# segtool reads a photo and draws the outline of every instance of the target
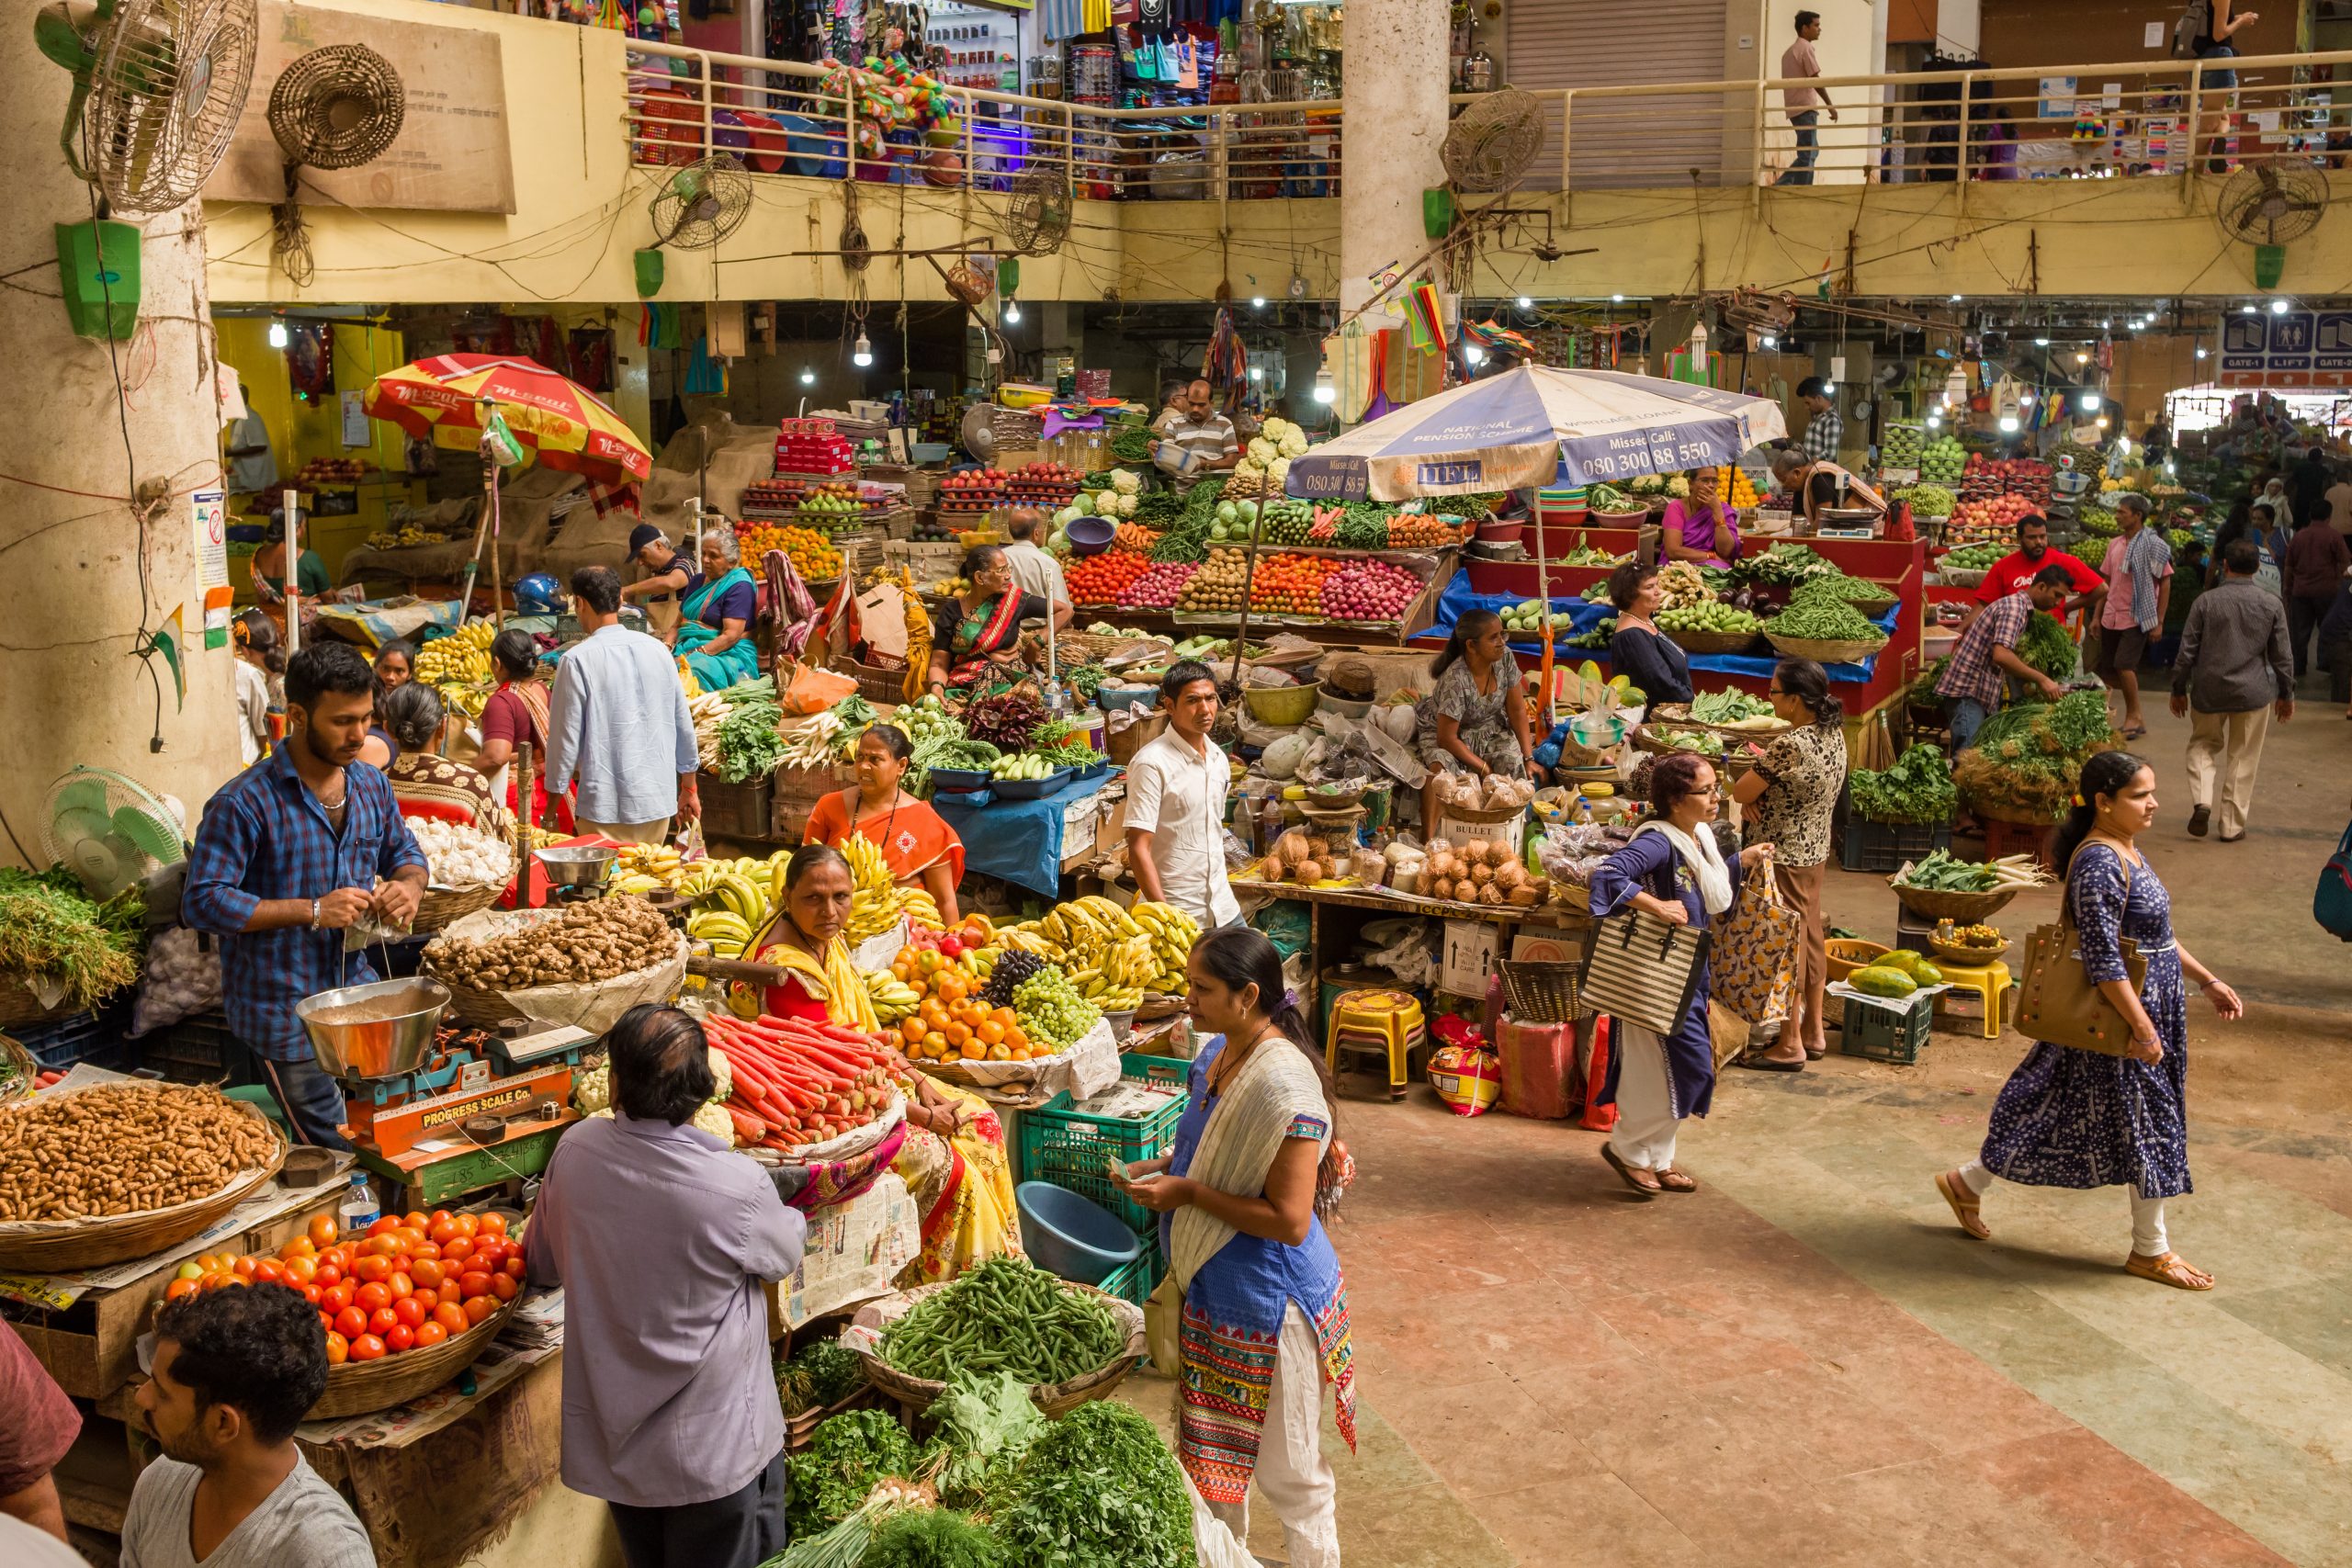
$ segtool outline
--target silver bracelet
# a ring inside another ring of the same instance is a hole
[[[310,930],[316,931],[320,929],[322,900],[315,897],[311,901]]]

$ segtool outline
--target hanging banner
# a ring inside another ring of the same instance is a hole
[[[222,490],[198,491],[191,495],[192,518],[202,625],[202,647],[208,650],[226,647],[230,635],[230,621],[233,591],[230,582],[225,545],[226,499]]]

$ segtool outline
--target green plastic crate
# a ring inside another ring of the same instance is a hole
[[[1933,994],[1897,1000],[1879,1000],[1852,996],[1842,997],[1841,1053],[1901,1065],[1915,1065],[1929,1036]]]
[[[1076,1111],[1067,1092],[1019,1118],[1019,1170],[1021,1179],[1045,1182],[1079,1193],[1122,1218],[1139,1235],[1156,1230],[1156,1216],[1121,1193],[1106,1174],[1106,1152],[1127,1165],[1168,1154],[1189,1097],[1182,1093],[1151,1117],[1134,1119],[1095,1116]],[[1122,1078],[1183,1089],[1190,1064],[1180,1060],[1134,1054],[1122,1055]]]
[[[1167,1270],[1167,1262],[1159,1247],[1156,1229],[1144,1238],[1146,1244],[1142,1255],[1104,1280],[1099,1288],[1105,1292],[1141,1307],[1148,1303]]]

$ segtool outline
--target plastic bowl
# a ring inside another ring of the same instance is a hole
[[[1508,545],[1520,543],[1526,525],[1523,519],[1506,520],[1490,516],[1477,523],[1476,536],[1479,542],[1493,545]]]
[[[1261,723],[1275,727],[1290,727],[1303,724],[1315,711],[1321,694],[1320,682],[1301,685],[1277,686],[1244,685],[1242,694],[1250,715]]]
[[[1351,720],[1361,722],[1368,716],[1374,705],[1370,699],[1360,700],[1339,697],[1327,692],[1322,696],[1318,705],[1322,709],[1330,711]]]
[[[1061,767],[1042,779],[997,779],[991,786],[994,796],[1001,799],[1027,799],[1039,798],[1057,793],[1071,782],[1074,770]]]
[[[1095,1286],[1141,1256],[1142,1242],[1122,1219],[1083,1196],[1047,1182],[1033,1181],[1021,1183],[1015,1190],[1023,1244],[1032,1260],[1065,1280]]]
[[[1107,713],[1114,709],[1130,707],[1148,708],[1157,705],[1159,694],[1157,684],[1127,687],[1121,687],[1106,684],[1097,688],[1093,703],[1097,708]]]
[[[933,768],[929,773],[934,790],[963,793],[989,789],[992,782],[992,774],[986,769]]]
[[[1108,548],[1115,536],[1116,524],[1095,515],[1073,519],[1067,526],[1067,534],[1073,555],[1085,556],[1101,553]]]

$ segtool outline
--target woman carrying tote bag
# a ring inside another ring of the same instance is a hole
[[[1716,845],[1712,826],[1720,807],[1717,776],[1711,763],[1693,752],[1678,752],[1657,761],[1648,784],[1655,816],[1637,829],[1631,841],[1602,863],[1592,877],[1589,908],[1596,919],[1636,910],[1669,924],[1704,931],[1729,910],[1743,874],[1771,853],[1768,846],[1751,845],[1727,863]],[[1708,1021],[1709,985],[1702,968],[1679,1025],[1668,1035],[1618,1017],[1600,1102],[1615,1101],[1620,1115],[1602,1156],[1630,1187],[1645,1196],[1696,1190],[1696,1180],[1674,1166],[1676,1134],[1681,1119],[1708,1113],[1716,1072]]]
[[[2198,985],[2225,1021],[2242,1016],[2239,997],[2176,942],[2170,922],[2168,893],[2133,841],[2153,824],[2158,805],[2151,765],[2128,751],[2097,753],[2083,766],[2073,812],[2053,834],[2052,860],[2068,867],[2065,897],[2086,976],[2115,1007],[2131,1030],[2130,1054],[2111,1055],[2047,1042],[2037,1042],[2000,1089],[1979,1156],[1959,1168],[1938,1175],[1935,1182],[1966,1235],[1983,1240],[1992,1234],[1980,1214],[1981,1200],[1996,1176],[2020,1184],[2080,1189],[2122,1184],[2132,1187],[2132,1245],[2125,1271],[2183,1290],[2209,1291],[2214,1280],[2168,1250],[2164,1200],[2191,1191],[2186,1145],[2186,977]],[[2129,979],[2121,940],[2132,940],[2146,966],[2144,984],[2135,991]]]

